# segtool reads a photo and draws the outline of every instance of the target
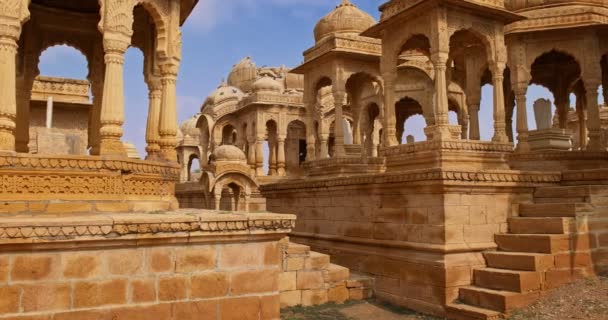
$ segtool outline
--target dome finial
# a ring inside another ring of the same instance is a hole
[[[342,0],[340,5],[337,6],[337,8],[347,6],[355,6],[354,4],[349,1],[351,0]]]

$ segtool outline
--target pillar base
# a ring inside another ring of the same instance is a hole
[[[0,151],[13,152],[15,152],[15,138],[13,133],[5,132],[0,132]]]
[[[103,138],[100,144],[99,151],[100,155],[104,156],[109,155],[118,156],[122,156],[126,157],[127,155],[126,151],[123,144],[120,140],[105,140]]]
[[[159,156],[162,160],[170,162],[177,162],[177,153],[175,149],[161,149],[159,153]]]
[[[461,138],[462,130],[460,125],[435,125],[431,126],[427,126],[424,130],[428,141],[458,140],[462,139]]]

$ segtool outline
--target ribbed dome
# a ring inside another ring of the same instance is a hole
[[[246,161],[246,156],[244,152],[236,146],[230,145],[223,145],[216,148],[213,153],[216,162],[221,161],[240,161],[238,162]]]
[[[227,82],[229,86],[236,87],[245,92],[251,92],[251,87],[257,76],[257,69],[256,65],[250,57],[246,57],[234,65],[228,77]]]
[[[222,83],[213,93],[209,95],[205,102],[205,106],[212,105],[212,106],[217,105],[227,100],[233,99],[239,102],[244,96],[243,92],[238,88],[230,86],[225,82]]]
[[[198,114],[180,124],[179,131],[181,132],[182,136],[199,137],[201,133],[200,134],[200,129],[196,127],[200,114]]]
[[[315,40],[318,42],[330,34],[339,33],[354,33],[359,34],[372,26],[376,23],[375,19],[371,16],[358,8],[348,0],[342,0],[342,3],[326,16],[318,22],[314,30]]]
[[[256,92],[269,92],[280,93],[283,91],[283,87],[278,81],[273,78],[269,76],[264,76],[257,80],[253,85],[253,91]]]

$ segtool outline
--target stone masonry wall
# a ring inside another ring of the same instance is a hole
[[[123,319],[127,320],[146,319],[162,320],[167,319],[279,319],[278,277],[280,257],[277,242],[269,242],[221,245],[192,245],[145,247],[129,249],[87,250],[34,253],[5,253],[0,255],[0,315],[0,319],[38,319],[42,320],[87,319]]]
[[[311,246],[314,250],[331,255],[334,262],[356,271],[373,275],[375,280],[375,295],[394,303],[428,313],[445,315],[444,306],[458,297],[458,287],[470,285],[474,267],[486,265],[481,251],[495,248],[494,235],[507,231],[507,219],[516,209],[513,204],[531,201],[533,188],[511,183],[500,183],[486,184],[474,182],[443,183],[431,180],[396,183],[371,183],[362,178],[342,181],[311,181],[308,187],[303,183],[286,184],[263,189],[269,211],[295,214],[299,218],[291,237],[293,241]]]
[[[264,214],[246,215],[205,213],[201,210],[176,213],[72,216],[68,218],[50,217],[28,218],[0,217],[0,320],[25,320],[186,320],[191,319],[278,320],[280,316],[279,275],[282,268],[282,252],[279,243],[293,225],[293,216]]]

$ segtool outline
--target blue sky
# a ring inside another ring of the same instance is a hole
[[[313,29],[317,21],[336,6],[341,0],[200,0],[199,4],[183,28],[183,56],[177,88],[178,98],[178,117],[181,122],[198,112],[207,95],[213,91],[228,73],[233,65],[245,56],[251,56],[258,66],[269,65],[285,65],[292,68],[302,62],[302,52],[314,44]],[[125,134],[123,140],[134,143],[142,156],[145,155],[145,131],[148,103],[148,91],[143,79],[143,55],[138,49],[132,48],[127,51],[125,66]],[[67,47],[53,47],[43,53],[39,67],[42,75],[84,79],[88,73],[85,57],[75,50]],[[483,91],[481,113],[482,139],[487,140],[492,137],[492,96],[491,87],[485,87]],[[379,15],[378,8],[385,0],[351,0],[355,4],[378,19]],[[423,123],[415,119],[407,123],[407,133],[416,135],[418,142],[424,136],[422,131]],[[540,87],[529,90],[529,106],[539,97],[552,98],[549,92]],[[532,129],[534,120],[530,113],[529,120]]]

